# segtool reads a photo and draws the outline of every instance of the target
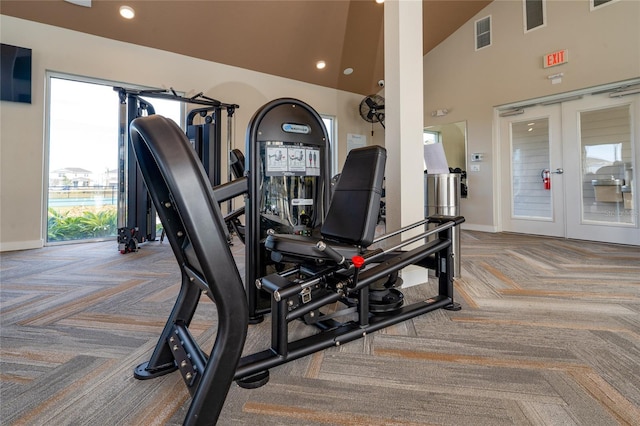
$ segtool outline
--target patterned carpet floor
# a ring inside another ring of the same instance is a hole
[[[520,235],[462,232],[462,273],[454,285],[462,311],[436,311],[371,334],[362,339],[274,368],[268,385],[251,391],[232,385],[218,424],[224,425],[640,425],[640,248],[636,247]],[[179,272],[168,243],[148,242],[136,253],[120,255],[114,241],[50,247],[37,250],[2,253],[0,259],[0,425],[180,425],[191,400],[179,374],[175,373],[144,382],[133,379],[132,368],[149,358],[179,290]],[[190,329],[204,347],[211,347],[216,331],[215,305],[203,298]],[[246,353],[269,347],[269,321],[250,327]],[[435,278],[427,283],[402,290],[409,301],[435,294]],[[242,266],[242,244],[233,247]]]

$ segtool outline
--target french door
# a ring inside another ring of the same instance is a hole
[[[573,159],[565,165],[565,188],[567,224],[566,235],[571,238],[636,245],[640,245],[640,236],[637,192],[640,161],[639,102],[640,94],[617,98],[611,98],[606,95],[589,96],[562,105],[564,156]]]
[[[563,196],[564,190],[563,157],[561,137],[562,133],[560,110],[560,105],[529,107],[522,115],[501,118],[500,124],[500,135],[503,142],[501,170],[505,176],[501,181],[502,207],[502,225],[504,231],[553,236],[564,236],[565,228],[565,217]]]
[[[527,107],[523,114],[500,118],[501,162],[501,224],[504,231],[635,245],[640,245],[640,235],[638,211],[637,182],[640,157],[638,126],[639,120],[638,94],[619,98],[611,98],[606,94],[584,96],[580,99],[544,106]]]

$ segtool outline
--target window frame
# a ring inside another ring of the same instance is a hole
[[[338,173],[338,128],[337,117],[332,115],[323,114],[319,114],[321,117],[326,128],[329,137],[330,147],[330,166],[331,174],[330,178],[334,176]],[[327,128],[327,120],[331,124]]]
[[[531,0],[522,0],[523,24],[524,34],[526,34],[539,29],[543,28],[547,26],[547,9],[546,5],[548,0],[541,0],[542,12],[542,24],[536,26],[531,28],[527,28],[528,24],[527,17],[528,17],[527,12],[527,3]]]
[[[493,41],[492,28],[493,24],[492,23],[492,16],[491,14],[484,17],[474,21],[474,47],[475,51],[479,51],[492,46]],[[489,24],[489,28],[488,32],[489,36],[489,44],[479,47],[478,46],[478,22],[488,19]]]
[[[591,12],[602,9],[603,8],[610,5],[618,2],[620,0],[607,0],[602,3],[598,5],[595,5],[596,0],[589,0],[590,10]]]
[[[83,243],[108,240],[112,238],[87,238],[72,240],[49,241],[48,230],[49,187],[51,137],[52,93],[52,79],[66,80],[74,82],[98,85],[108,87],[125,87],[129,89],[144,90],[154,89],[150,87],[135,84],[119,82],[102,78],[84,76],[75,74],[49,70],[45,70],[45,107],[44,115],[45,127],[44,142],[45,146],[43,158],[43,176],[42,207],[43,211],[42,218],[42,239],[44,246],[48,246]],[[180,105],[180,119],[179,125],[185,121],[185,116],[186,104]],[[120,122],[119,127],[124,126],[122,111],[123,106],[121,103],[119,116]],[[119,156],[124,154],[119,149],[120,140],[115,140],[114,144]],[[118,211],[118,227],[120,219],[120,201],[118,200],[116,204]],[[120,163],[120,156],[117,161]],[[118,136],[121,138],[122,134]]]
[[[425,128],[424,130],[423,128],[423,145],[431,144],[435,144],[442,143],[442,135],[440,131],[429,130],[429,128]],[[425,135],[429,134],[428,135],[433,135],[433,142],[430,142],[426,140]]]

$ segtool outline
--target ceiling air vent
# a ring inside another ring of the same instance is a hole
[[[92,7],[92,3],[91,0],[65,0],[66,2],[71,3],[76,5],[90,8]]]
[[[488,16],[479,20],[475,21],[475,49],[478,50],[487,47],[491,45],[491,16]]]

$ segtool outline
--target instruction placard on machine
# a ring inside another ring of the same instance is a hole
[[[303,176],[320,176],[320,150],[316,149],[297,146],[293,147],[281,146],[268,146],[266,149],[266,159],[265,176],[280,176],[284,175]]]

